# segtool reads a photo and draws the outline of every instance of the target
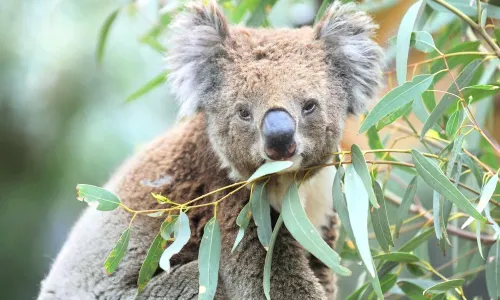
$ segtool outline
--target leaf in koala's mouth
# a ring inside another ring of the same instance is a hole
[[[272,162],[267,162],[265,163],[256,170],[250,177],[246,182],[250,182],[255,180],[259,178],[270,174],[277,173],[286,169],[290,168],[293,164],[293,162],[289,161],[270,161]]]

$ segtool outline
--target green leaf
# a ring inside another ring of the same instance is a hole
[[[377,240],[379,244],[385,252],[389,252],[391,245],[393,248],[394,244],[389,223],[385,201],[382,189],[377,181],[374,181],[373,184],[374,191],[380,205],[380,209],[370,209],[371,220]]]
[[[456,85],[452,82],[448,89],[448,93],[444,95],[440,102],[438,103],[436,107],[431,113],[429,117],[424,124],[421,133],[421,140],[427,132],[443,115],[446,110],[459,99],[453,96],[459,94]],[[456,83],[460,89],[467,86],[472,79],[475,73],[480,66],[482,61],[480,60],[475,60],[465,67],[463,71],[456,78]]]
[[[261,182],[254,183],[250,201],[251,206],[251,210],[253,217],[255,223],[257,227],[257,231],[259,240],[263,247],[267,250],[268,248],[272,233],[272,229],[270,212],[270,205],[267,198],[267,193],[265,187],[265,183]]]
[[[89,206],[93,207],[98,210],[103,211],[110,211],[115,209],[121,205],[120,199],[113,193],[105,189],[95,186],[84,184],[78,184],[76,188],[77,190],[77,198],[78,200],[87,202]]]
[[[186,214],[181,210],[178,218],[174,226],[174,241],[167,248],[163,253],[160,259],[159,263],[161,268],[167,272],[170,272],[170,258],[174,255],[180,252],[182,248],[186,245],[190,238],[191,232],[189,224],[189,220]]]
[[[307,250],[313,255],[338,274],[344,276],[350,276],[352,271],[340,265],[340,256],[324,241],[322,237],[313,225],[309,221],[302,205],[299,197],[297,185],[294,180],[288,188],[283,201],[282,214],[284,222],[289,231],[296,240]]]
[[[246,23],[248,27],[259,27],[263,25],[264,24],[268,14],[274,5],[277,1],[278,0],[262,0],[264,1],[259,1],[258,5],[252,13],[250,17]]]
[[[400,25],[397,36],[397,42],[396,49],[397,47],[396,58],[396,64],[397,82],[401,85],[406,81],[408,54],[414,25],[421,7],[423,1],[418,1],[411,6],[406,13],[403,18]]]
[[[237,24],[241,22],[241,21],[248,11],[253,11],[259,3],[259,1],[253,0],[243,0],[238,3],[237,7],[232,10],[230,15],[231,23]]]
[[[352,164],[357,173],[361,179],[370,201],[373,206],[378,209],[379,205],[372,186],[372,182],[368,168],[363,153],[357,145],[353,144],[351,147],[351,154]]]
[[[384,149],[384,146],[376,129],[374,125],[368,129],[367,133],[368,143],[370,147],[370,149],[374,150],[375,149]],[[378,158],[382,158],[384,155],[384,153],[378,152],[374,153]]]
[[[218,279],[218,274],[221,250],[221,241],[219,225],[215,216],[208,221],[204,227],[204,233],[200,244],[198,260],[199,270],[199,292],[198,299],[214,299],[216,291]]]
[[[410,46],[413,47],[422,52],[427,53],[434,51],[436,48],[431,34],[425,31],[416,31],[411,34]],[[392,38],[388,40],[391,44],[395,44],[396,42],[396,38]]]
[[[394,235],[396,239],[397,238],[399,237],[399,232],[404,220],[405,219],[407,215],[416,193],[417,185],[417,181],[418,177],[416,175],[410,182],[406,189],[406,191],[404,195],[401,203],[398,209]]]
[[[105,270],[108,275],[112,274],[115,271],[123,257],[127,249],[130,238],[130,226],[122,233],[119,239],[105,261],[104,266]]]
[[[126,102],[131,102],[143,96],[151,91],[156,88],[162,85],[167,79],[167,71],[163,71],[158,75],[153,78],[129,96],[127,97]]]
[[[484,186],[481,193],[479,202],[478,203],[476,209],[480,212],[482,212],[488,204],[495,191],[498,182],[499,176],[497,172],[493,177],[492,176]],[[466,220],[462,226],[462,230],[463,229],[472,223],[473,219],[474,218],[470,217]]]
[[[442,216],[442,210],[444,199],[445,198],[436,191],[433,191],[433,208],[434,230],[435,228],[436,237],[440,242],[441,244],[441,240],[443,237],[443,228],[446,228],[445,227]]]
[[[418,234],[418,235],[411,239],[398,249],[397,251],[402,252],[409,252],[413,251],[422,244],[426,242],[433,233],[435,229],[431,228],[430,228],[426,230]],[[388,262],[383,265],[378,272],[379,276],[383,276],[386,274],[396,266],[398,265],[398,263],[392,262]]]
[[[498,91],[500,88],[499,86],[495,85],[483,85],[479,84],[479,85],[468,86],[463,88],[462,91],[463,92],[466,90],[476,90],[493,91]]]
[[[444,293],[436,295],[431,298],[433,300],[447,300],[447,298],[446,293]]]
[[[424,295],[428,292],[437,292],[448,291],[448,290],[460,287],[463,285],[464,281],[463,279],[456,279],[454,280],[450,280],[443,282],[439,283],[428,288],[424,291]]]
[[[395,284],[397,280],[398,275],[396,274],[391,273],[384,275],[380,280],[380,284],[381,290],[383,294],[389,291]],[[375,298],[375,296],[374,291],[370,287],[365,294],[366,296],[366,293],[370,292],[368,298],[370,300]]]
[[[412,81],[409,81],[391,90],[379,101],[366,117],[361,126],[359,132],[363,133],[380,120],[387,115],[411,102],[425,91],[431,84],[435,75],[433,74],[422,74],[414,77]]]
[[[244,236],[244,233],[252,217],[251,208],[251,204],[249,201],[243,208],[240,212],[238,216],[237,215],[236,223],[239,227],[238,233],[233,246],[231,252],[233,252],[241,241]]]
[[[313,23],[317,24],[319,22],[326,12],[327,8],[335,1],[331,0],[325,0],[323,1],[322,2],[320,8],[319,8],[315,18],[315,22]]]
[[[369,197],[366,190],[363,186],[363,181],[352,164],[347,167],[344,183],[347,207],[356,246],[357,249],[362,261],[372,280],[372,286],[378,296],[383,298],[378,277],[373,262],[369,244],[368,233],[368,219]],[[356,219],[356,223],[352,221]]]
[[[373,257],[373,259],[378,259],[387,261],[398,262],[418,262],[420,259],[416,256],[410,253],[404,252],[390,252],[392,253],[381,254]]]
[[[157,269],[159,264],[159,261],[165,245],[166,245],[166,241],[162,237],[160,233],[158,233],[155,238],[148,250],[146,257],[140,269],[137,283],[138,287],[138,293],[142,292],[153,276]]]
[[[470,158],[469,156],[464,153],[461,153],[461,159],[468,167],[471,171],[474,176],[479,187],[481,187],[482,183],[482,172],[475,161]]]
[[[350,239],[354,242],[354,235],[351,228],[347,206],[344,195],[342,191],[341,182],[345,172],[343,167],[339,167],[335,175],[332,190],[333,205],[340,219],[341,223]]]
[[[381,119],[376,125],[376,130],[379,131],[385,127],[391,124],[398,119],[404,115],[411,111],[413,103],[407,103],[406,105],[397,109]]]
[[[425,275],[426,273],[419,265],[411,263],[407,263],[406,266],[407,270],[413,275],[416,277],[421,277]]]
[[[414,250],[423,243],[429,239],[433,232],[433,228],[429,228],[418,235],[411,239],[399,248],[398,252],[409,252]]]
[[[362,298],[359,298],[363,295],[368,286],[368,282],[360,287],[350,295],[348,296],[346,300],[358,300]]]
[[[495,299],[500,299],[500,283],[499,285],[500,279],[500,240],[496,240],[498,241],[490,248],[486,262],[485,273],[487,287],[490,298]]]
[[[263,282],[264,292],[267,300],[270,300],[270,279],[271,275],[272,257],[275,244],[277,236],[278,236],[280,229],[283,223],[283,218],[281,214],[280,215],[275,225],[271,238],[269,245],[269,249],[266,254],[265,261],[263,278]]]
[[[476,240],[480,256],[484,259],[482,247],[481,242],[480,235],[481,237],[481,223],[477,221],[476,222]]]
[[[465,115],[463,109],[460,108],[451,115],[446,125],[446,133],[450,138],[454,138],[455,135],[465,119]]]
[[[401,281],[397,283],[397,284],[410,299],[415,300],[428,300],[423,294],[423,289],[417,285],[408,281]]]
[[[414,164],[418,173],[427,184],[446,198],[454,203],[459,208],[473,217],[477,220],[484,222],[486,220],[472,205],[469,201],[449,180],[437,166],[426,158],[417,150],[413,149],[412,154]]]
[[[289,168],[293,165],[293,162],[289,161],[273,161],[271,162],[267,162],[258,168],[250,177],[247,181],[247,182],[251,182],[257,179],[270,174],[277,173]]]
[[[120,10],[119,9],[115,9],[105,20],[100,30],[98,41],[96,49],[96,55],[97,63],[101,65],[104,55],[104,54],[107,38],[109,34],[110,29],[117,17]]]
[[[347,168],[344,183],[347,207],[355,240],[359,254],[371,277],[375,277],[375,271],[373,267],[372,257],[370,252],[370,248],[368,242],[368,231],[367,227],[368,213],[368,195],[366,191],[363,187],[363,182],[353,166],[349,165]],[[355,222],[351,221],[353,220],[358,220]]]
[[[170,216],[165,219],[165,221],[161,224],[160,235],[161,235],[163,239],[168,240],[171,238],[171,235],[174,230],[175,225],[178,218],[177,216]]]

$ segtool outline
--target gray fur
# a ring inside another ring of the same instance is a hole
[[[329,9],[316,28],[316,34],[317,38],[325,41],[327,56],[332,66],[332,73],[343,79],[347,90],[350,96],[349,107],[349,112],[355,114],[363,113],[374,98],[377,91],[380,86],[382,78],[382,51],[378,44],[371,39],[378,27],[367,14],[361,11],[357,10],[354,4],[342,4],[336,1]]]

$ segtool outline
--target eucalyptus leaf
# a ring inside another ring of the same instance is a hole
[[[396,55],[396,69],[397,81],[401,86],[406,80],[407,70],[408,54],[410,46],[412,32],[423,1],[416,1],[408,10],[401,21],[397,36],[397,42],[396,46],[397,50]]]
[[[385,201],[382,189],[377,181],[373,181],[373,186],[375,194],[380,205],[380,209],[370,209],[371,220],[377,240],[379,244],[385,252],[390,252],[390,247],[394,247],[394,244],[390,228]]]
[[[236,223],[239,227],[239,229],[233,246],[231,252],[233,252],[244,237],[244,233],[252,217],[251,207],[251,203],[249,201],[243,208],[240,212],[238,216],[237,215]]]
[[[363,153],[357,145],[353,144],[351,148],[352,165],[361,179],[363,183],[365,189],[367,193],[372,206],[378,209],[380,207],[378,203],[372,186],[372,182],[369,170],[364,157]]]
[[[435,74],[422,74],[414,77],[412,81],[409,81],[389,91],[374,107],[363,122],[359,130],[360,134],[364,132],[374,125],[384,117],[411,102],[429,88],[433,81]]]
[[[397,109],[381,119],[376,125],[376,130],[379,131],[385,127],[391,124],[398,119],[410,112],[412,108],[413,103],[407,103],[406,105]]]
[[[441,118],[444,113],[452,104],[456,103],[459,99],[455,97],[458,93],[457,84],[460,89],[467,86],[472,79],[477,70],[481,65],[482,60],[475,60],[466,66],[462,72],[456,77],[456,84],[452,82],[449,87],[447,92],[431,113],[429,117],[424,124],[421,133],[421,140],[430,128]]]
[[[158,233],[152,243],[148,251],[145,259],[140,269],[137,283],[138,287],[138,293],[142,292],[153,276],[156,271],[158,267],[160,258],[165,246],[166,242],[162,237],[161,233]]]
[[[392,252],[390,253],[382,254],[374,256],[373,259],[378,260],[388,261],[397,262],[417,262],[421,260],[416,256],[410,253],[404,252]]]
[[[354,242],[354,235],[351,228],[347,206],[345,198],[343,191],[342,193],[341,181],[344,176],[345,172],[343,167],[339,167],[335,175],[332,190],[333,205],[340,219],[341,223],[350,239]]]
[[[461,287],[463,285],[464,281],[463,279],[453,279],[455,280],[450,280],[442,282],[428,288],[424,291],[424,295],[428,292],[440,292],[447,291],[452,289]]]
[[[283,223],[283,218],[281,214],[278,219],[273,230],[271,238],[269,245],[269,249],[266,254],[264,267],[263,282],[264,292],[267,300],[270,300],[270,279],[271,275],[272,257],[276,239],[279,233],[281,227]]]
[[[129,242],[130,238],[130,226],[122,233],[119,239],[108,256],[104,264],[105,271],[109,275],[115,271],[123,257],[128,247]]]
[[[263,247],[267,250],[270,242],[272,232],[270,203],[267,198],[267,193],[265,187],[265,183],[261,182],[254,183],[250,201],[251,207],[251,212],[255,223],[257,227],[257,231],[259,240]]]
[[[397,238],[399,237],[399,232],[403,223],[403,222],[407,215],[416,193],[418,176],[414,176],[407,187],[401,203],[398,209],[396,222],[394,235],[396,239]]]
[[[164,71],[159,74],[147,82],[141,87],[129,96],[127,97],[126,102],[131,102],[143,96],[151,91],[156,88],[161,86],[162,84],[166,82],[167,78],[167,71]]]
[[[258,168],[250,177],[247,181],[247,182],[251,182],[257,179],[270,174],[277,173],[289,168],[293,165],[293,162],[289,161],[270,161],[272,162],[267,162]]]
[[[177,221],[178,217],[179,216],[168,216],[161,225],[160,234],[161,235],[163,239],[168,240],[171,238],[171,235],[174,230],[176,221]]]
[[[294,238],[307,250],[313,255],[338,274],[344,276],[350,276],[352,271],[340,265],[340,256],[324,241],[322,237],[313,225],[309,221],[300,200],[297,184],[294,180],[288,188],[283,201],[282,208],[282,214],[285,225]]]
[[[218,274],[221,250],[221,239],[219,226],[216,217],[214,217],[208,221],[204,227],[204,233],[200,244],[198,260],[199,272],[199,292],[198,299],[214,299],[218,281]]]
[[[168,273],[170,272],[170,260],[172,256],[180,252],[182,248],[186,245],[190,238],[191,232],[189,224],[189,220],[186,214],[181,210],[178,218],[174,226],[174,241],[167,248],[163,253],[160,259],[159,263],[161,268]]]
[[[120,12],[120,9],[115,9],[105,20],[100,30],[98,41],[96,49],[96,57],[98,64],[101,64],[104,56],[105,48],[109,33],[111,28],[117,17],[119,12]]]
[[[417,150],[413,149],[412,152],[413,162],[418,173],[426,183],[450,201],[452,201],[456,206],[476,219],[483,222],[486,220],[472,205],[466,197],[455,187],[438,167],[424,156]]]
[[[486,184],[484,186],[481,192],[480,199],[477,205],[476,209],[480,212],[482,212],[488,204],[495,191],[498,181],[499,178],[498,171],[494,176],[490,178]],[[474,219],[470,216],[462,226],[462,230],[466,227],[471,224]]]
[[[429,300],[425,297],[423,293],[424,291],[421,287],[411,282],[407,281],[401,281],[396,284],[401,288],[401,289],[410,299],[415,300]]]
[[[427,53],[434,51],[436,48],[431,34],[425,31],[415,31],[411,33],[410,46],[413,47],[422,52]],[[392,38],[388,40],[392,44],[396,44],[397,39],[396,38]]]
[[[95,186],[84,184],[78,184],[76,188],[77,190],[77,198],[78,200],[87,202],[89,206],[93,207],[97,210],[104,211],[110,211],[115,209],[121,205],[120,199],[113,193],[105,189]]]
[[[500,283],[499,285],[500,279],[500,240],[497,240],[490,249],[486,261],[485,274],[487,287],[490,298],[495,299],[500,299]]]
[[[454,138],[457,131],[461,126],[463,122],[465,119],[465,115],[464,110],[460,108],[451,115],[446,125],[446,129],[445,130],[447,134],[450,138]]]
[[[375,277],[375,272],[373,265],[372,257],[370,251],[367,226],[368,214],[368,208],[369,204],[368,199],[368,195],[363,186],[363,182],[361,178],[357,173],[353,165],[347,167],[344,183],[347,207],[355,240],[359,254],[371,277]],[[352,221],[356,219],[356,223]]]

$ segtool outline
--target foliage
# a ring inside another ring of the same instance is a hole
[[[237,218],[239,230],[233,249],[237,247],[252,217],[257,226],[259,239],[268,252],[265,260],[263,289],[269,300],[272,254],[277,233],[283,224],[303,247],[340,275],[349,276],[352,272],[341,264],[342,259],[362,263],[369,278],[348,299],[382,298],[384,294],[404,294],[413,299],[466,299],[463,289],[471,280],[471,276],[485,270],[488,291],[491,298],[499,300],[500,256],[499,246],[500,228],[498,224],[500,205],[497,190],[500,149],[484,126],[486,117],[474,111],[478,105],[491,105],[493,96],[499,91],[498,73],[500,54],[497,23],[500,16],[500,6],[477,1],[449,0],[422,0],[414,3],[402,19],[397,35],[388,46],[388,53],[395,53],[395,70],[385,72],[391,90],[384,95],[362,121],[359,133],[366,133],[371,148],[363,151],[355,144],[350,151],[335,152],[336,161],[319,167],[333,166],[337,168],[332,193],[336,210],[342,222],[341,235],[340,254],[330,248],[307,218],[298,193],[303,178],[296,178],[289,187],[284,198],[282,211],[274,230],[271,225],[269,204],[265,196],[266,179],[290,167],[291,162],[277,162],[265,164],[248,179],[207,194],[211,195],[222,190],[231,189],[230,194],[251,185],[251,199]],[[126,249],[134,218],[141,213],[156,217],[168,214],[165,223],[147,254],[139,278],[138,286],[141,291],[158,266],[168,270],[170,257],[181,250],[189,237],[189,221],[184,211],[196,208],[197,198],[182,204],[154,195],[166,208],[144,211],[131,210],[109,191],[86,185],[79,185],[79,196],[99,210],[109,210],[120,207],[133,214],[132,220],[106,261],[106,270],[111,273],[117,266]],[[214,216],[206,225],[200,251],[200,298],[212,299],[215,293],[220,255],[220,235],[217,220],[217,206],[226,196],[214,202]],[[222,2],[230,21],[256,27],[269,25],[267,14],[277,1],[240,0]],[[169,47],[160,40],[170,21],[182,5],[159,6],[158,21],[139,41],[160,52]],[[444,276],[441,271],[447,265],[433,266],[427,256],[427,242],[434,234],[444,255],[450,246],[454,247],[449,265],[456,263],[452,276]],[[114,10],[103,26],[97,49],[98,62],[102,60],[107,36],[113,23],[121,10]],[[162,73],[132,95],[129,100],[135,99],[161,84],[168,74]],[[419,200],[417,185],[433,189],[432,210]],[[398,142],[409,137],[419,143],[419,149],[396,149]],[[425,53],[427,59],[416,63],[408,64],[410,48]],[[402,246],[395,247],[402,232],[413,232],[414,236]],[[451,83],[446,91],[437,88],[439,80],[447,80]],[[389,202],[398,208],[394,218],[388,218]],[[471,241],[477,241],[477,247],[463,251],[457,245],[470,245]],[[384,144],[394,132],[399,135],[387,149]],[[173,241],[159,258],[166,240],[170,240],[173,231]],[[329,1],[324,1],[315,20],[320,18]],[[141,9],[137,1],[125,7],[132,10]],[[487,254],[484,260],[474,258],[484,249]],[[403,266],[409,270],[410,278],[402,278]],[[359,5],[363,8],[374,7],[370,0]],[[465,227],[473,222],[475,228],[470,231]],[[382,1],[385,6],[397,1]],[[397,85],[391,86],[395,74]],[[400,179],[409,174],[411,180]]]

